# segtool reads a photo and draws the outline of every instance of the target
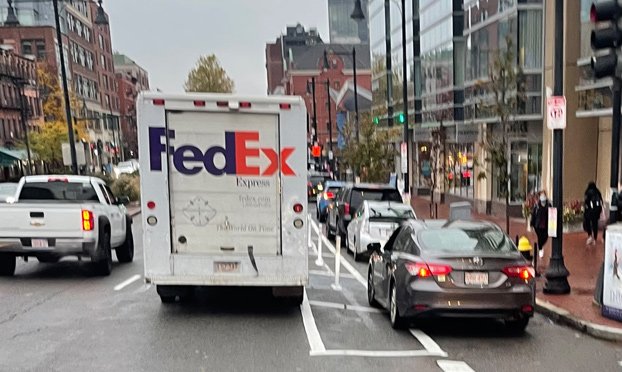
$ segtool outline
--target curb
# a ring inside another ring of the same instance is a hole
[[[571,313],[564,309],[554,305],[547,301],[539,299],[536,299],[536,311],[542,314],[557,323],[563,324],[599,339],[611,341],[622,341],[622,329],[618,328],[601,325],[583,320],[571,314]]]

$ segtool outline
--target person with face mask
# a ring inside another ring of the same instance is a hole
[[[532,210],[530,224],[533,228],[536,233],[537,237],[539,251],[538,254],[541,259],[544,253],[543,248],[546,243],[548,239],[548,208],[552,207],[548,199],[545,192],[541,190],[539,197],[538,203],[534,206]]]
[[[588,236],[586,244],[589,245],[595,245],[598,238],[598,234],[599,226],[598,227],[599,219],[603,210],[603,201],[601,193],[594,182],[590,182],[584,194],[584,219],[583,226]]]

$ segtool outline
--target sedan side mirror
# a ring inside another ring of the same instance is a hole
[[[375,242],[367,245],[367,248],[368,252],[372,253],[373,252],[380,252],[381,248],[381,244],[379,242]]]
[[[120,206],[121,205],[127,206],[130,202],[130,200],[128,196],[121,196],[117,198],[117,201]]]

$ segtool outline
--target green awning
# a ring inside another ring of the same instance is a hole
[[[0,167],[4,167],[11,166],[15,165],[16,162],[22,160],[27,160],[28,158],[27,151],[24,150],[10,149],[4,147],[0,147]]]

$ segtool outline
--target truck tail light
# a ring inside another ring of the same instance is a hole
[[[244,102],[239,102],[239,107],[242,108],[251,108],[251,102],[242,101]]]
[[[217,107],[229,107],[229,103],[226,101],[217,101]]]
[[[279,107],[283,110],[287,110],[291,109],[291,104],[287,103],[280,103]]]
[[[294,212],[299,214],[300,213],[303,211],[303,205],[299,203],[298,203],[293,206],[293,208]]]
[[[83,231],[92,231],[94,228],[94,217],[93,212],[92,212],[88,210],[82,210],[82,227]]]
[[[199,100],[195,100],[194,102],[194,106],[197,107],[204,107],[206,106],[206,102],[204,101]]]
[[[163,99],[154,99],[153,102],[154,105],[159,106],[164,106],[165,104],[165,100]]]
[[[68,181],[68,179],[66,178],[55,178],[51,177],[53,178],[48,178],[48,182],[63,182],[67,183]]]

